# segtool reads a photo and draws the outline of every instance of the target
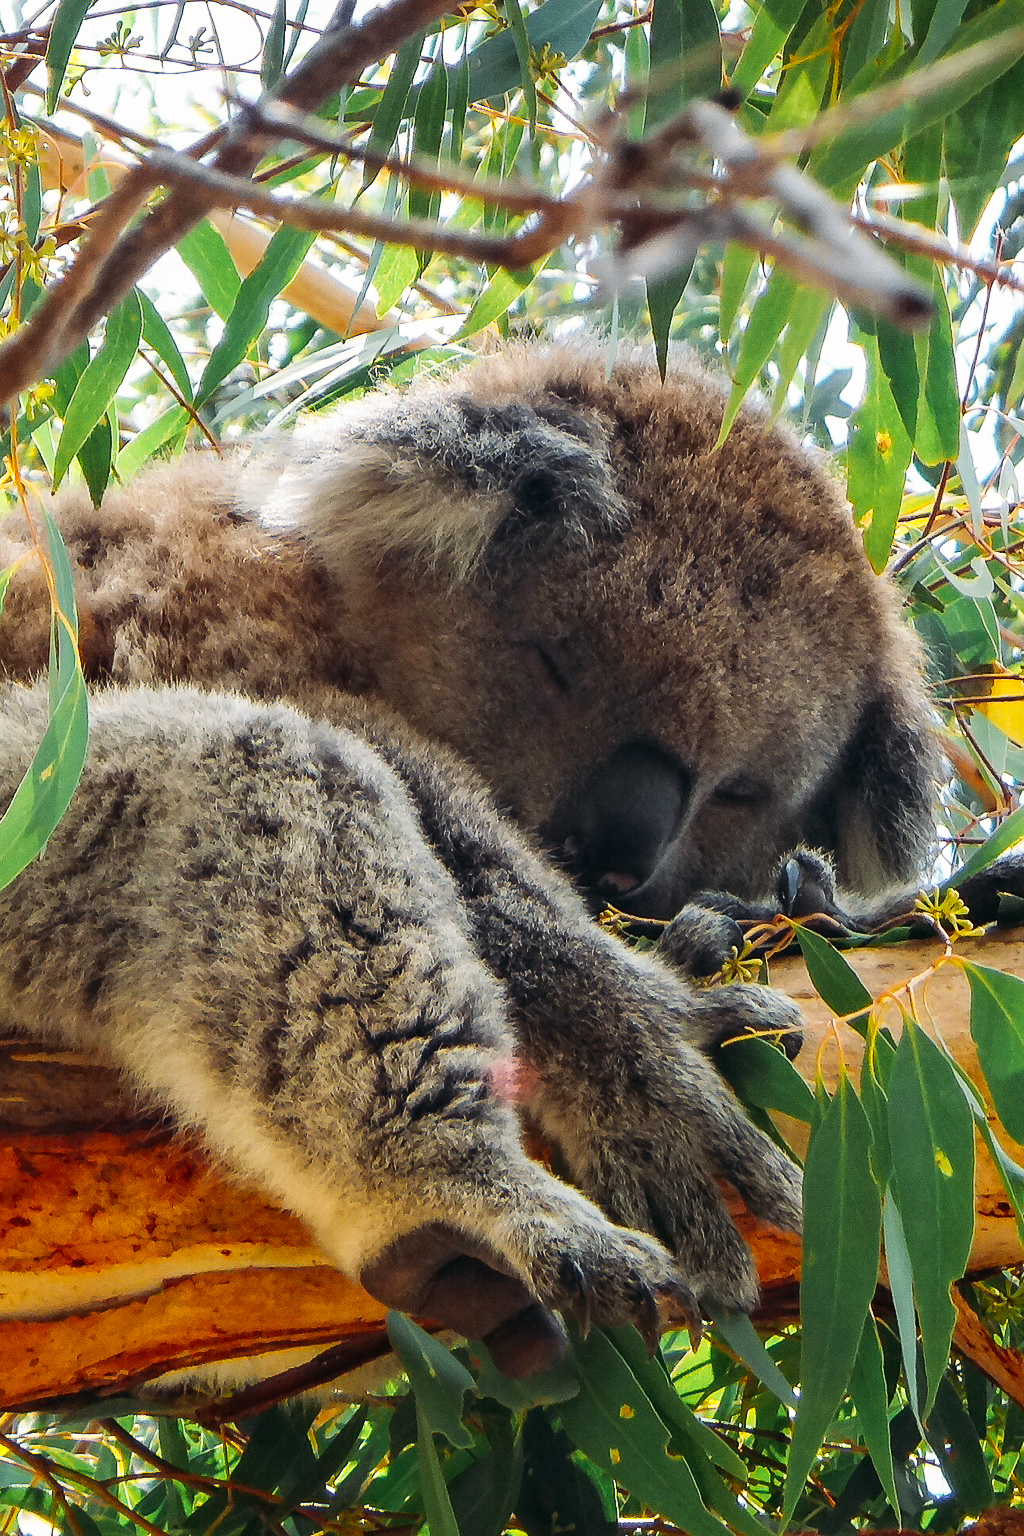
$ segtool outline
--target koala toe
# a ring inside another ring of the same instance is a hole
[[[526,1378],[551,1367],[565,1354],[568,1340],[565,1328],[560,1318],[538,1302],[514,1315],[481,1337],[495,1365],[505,1376],[515,1379]]]
[[[670,1254],[660,1243],[640,1232],[615,1226],[573,1192],[566,1191],[564,1209],[553,1201],[546,1213],[531,1218],[517,1236],[523,1245],[525,1262],[541,1303],[573,1316],[584,1334],[593,1324],[606,1326],[635,1325],[653,1351],[661,1326],[671,1319],[690,1327],[692,1336],[699,1337],[700,1311],[694,1294]]]
[[[687,1020],[693,1040],[707,1052],[746,1034],[777,1039],[790,1061],[800,1053],[803,1036],[803,1020],[798,1006],[793,1000],[769,987],[735,983],[727,986],[702,989],[692,998]]]

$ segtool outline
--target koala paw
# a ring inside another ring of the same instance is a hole
[[[749,902],[720,891],[698,891],[665,927],[656,946],[657,955],[685,974],[696,977],[711,976],[725,964],[733,949],[740,950],[745,938],[745,925],[770,923],[777,917],[797,918],[828,937],[858,929],[859,924],[837,905],[835,873],[826,855],[799,847],[778,864],[768,902]]]
[[[499,1369],[511,1377],[526,1377],[550,1366],[564,1353],[567,1335],[558,1313],[571,1313],[584,1333],[593,1324],[635,1324],[653,1352],[662,1322],[672,1318],[688,1326],[694,1339],[700,1334],[698,1305],[668,1253],[658,1243],[640,1233],[616,1229],[579,1195],[544,1175],[556,1194],[504,1213],[494,1222],[490,1242],[470,1234],[454,1222],[432,1222],[390,1242],[359,1274],[363,1287],[385,1304],[437,1322],[468,1337],[483,1339]]]
[[[750,1122],[704,1052],[723,1038],[751,1032],[790,1032],[798,1026],[799,1014],[790,1000],[764,987],[735,985],[689,995],[680,1021],[687,1035],[659,1031],[653,1017],[644,1036],[651,1053],[643,1065],[644,1093],[623,1093],[608,1112],[594,1111],[599,1131],[575,1142],[572,1171],[587,1195],[622,1226],[651,1230],[675,1255],[684,1280],[698,1300],[733,1310],[751,1310],[758,1300],[757,1280],[749,1250],[727,1211],[718,1186],[724,1180],[736,1188],[753,1214],[775,1226],[801,1230],[801,1172],[766,1135]]]

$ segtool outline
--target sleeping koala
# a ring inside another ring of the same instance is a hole
[[[689,363],[667,379],[626,353],[608,376],[597,347],[511,347],[460,372],[314,417],[268,452],[156,468],[96,509],[67,496],[56,509],[78,577],[83,663],[99,692],[84,785],[42,859],[13,886],[0,925],[0,1004],[12,1023],[98,1047],[306,1221],[329,1255],[382,1299],[488,1340],[504,1369],[535,1370],[562,1346],[557,1311],[654,1330],[659,1305],[691,1317],[706,1303],[750,1308],[757,1294],[749,1259],[715,1188],[727,1178],[763,1218],[791,1227],[799,1221],[797,1173],[744,1118],[707,1058],[717,1041],[744,1029],[787,1030],[793,1006],[762,987],[697,992],[657,960],[631,954],[592,924],[584,901],[669,919],[706,889],[761,902],[795,848],[822,849],[856,902],[913,879],[930,839],[938,764],[916,652],[891,588],[867,568],[856,532],[825,468],[749,409],[716,451],[722,387]],[[44,663],[50,622],[42,583],[27,561],[10,586],[0,662],[10,679],[29,679]],[[3,700],[0,791],[10,795],[42,729],[42,700],[13,686]],[[521,1119],[538,1122],[582,1195],[523,1156]],[[0,551],[3,566],[23,552],[16,535]]]

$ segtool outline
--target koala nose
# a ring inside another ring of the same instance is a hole
[[[565,797],[545,828],[545,837],[555,856],[595,906],[610,902],[638,912],[633,898],[643,891],[653,899],[655,892],[648,889],[680,825],[689,792],[689,778],[682,766],[648,743],[636,742],[619,748]],[[661,915],[648,911],[645,903],[642,915]]]

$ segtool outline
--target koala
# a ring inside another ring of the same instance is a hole
[[[799,1175],[742,1114],[713,1066],[715,1044],[745,1030],[793,1033],[795,1010],[767,988],[696,989],[666,962],[694,957],[686,934],[788,893],[791,905],[827,887],[836,910],[879,903],[914,878],[932,839],[932,802],[941,775],[918,652],[891,586],[871,572],[828,467],[751,407],[717,446],[724,396],[720,381],[684,361],[665,380],[628,348],[609,371],[597,344],[508,347],[455,373],[319,414],[268,448],[154,468],[94,509],[72,493],[54,506],[77,576],[83,666],[96,687],[90,757],[75,803],[38,864],[18,878],[0,921],[0,1007],[15,1025],[97,1048],[305,1221],[332,1259],[383,1300],[487,1341],[502,1368],[527,1374],[562,1348],[561,1312],[654,1330],[661,1309],[693,1320],[708,1306],[752,1307],[754,1271],[715,1187],[724,1178],[769,1222],[798,1225]],[[0,778],[10,794],[42,730],[42,701],[21,687],[45,665],[50,615],[37,565],[22,560],[5,600]],[[627,912],[671,921],[662,958],[636,956],[597,928],[590,914],[610,899]],[[573,1187],[524,1157],[523,1122],[540,1125]],[[21,559],[29,544],[7,529],[0,566]]]

